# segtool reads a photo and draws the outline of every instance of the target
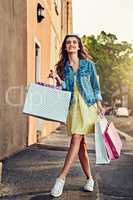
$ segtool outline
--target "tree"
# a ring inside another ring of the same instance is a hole
[[[87,36],[83,35],[82,40],[86,49],[86,50],[91,56],[96,64],[98,74],[99,74],[102,93],[102,95],[105,101],[107,101],[111,103],[113,95],[116,91],[119,91],[119,97],[122,98],[122,90],[123,86],[127,85],[127,87],[132,84],[133,77],[133,72],[131,72],[133,68],[133,62],[132,58],[133,52],[132,45],[126,42],[127,41],[119,42],[118,43],[117,37],[113,34],[110,33],[108,34],[103,31],[96,37],[93,35]]]

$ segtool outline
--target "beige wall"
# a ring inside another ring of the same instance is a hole
[[[67,32],[71,32],[72,28],[71,4],[70,0],[69,16],[67,17],[66,5],[67,1],[65,0],[58,0],[58,14],[55,10],[54,0],[49,0],[4,0],[0,2],[0,72],[0,94],[1,98],[0,109],[0,159],[10,155],[15,152],[19,151],[29,145],[37,142],[37,129],[41,130],[41,138],[45,137],[59,125],[58,123],[41,120],[22,114],[23,103],[26,92],[26,88],[31,82],[35,82],[35,76],[36,72],[35,65],[35,42],[40,46],[41,57],[40,55],[41,71],[39,81],[48,82],[48,77],[49,69],[54,66],[58,59],[58,54],[61,42]],[[40,3],[44,7],[45,19],[41,23],[37,23],[37,3]],[[8,104],[5,99],[6,94],[10,87],[17,87],[9,92],[9,98],[12,102],[19,103],[19,105],[14,107]],[[22,100],[20,101],[20,96]]]
[[[50,58],[49,48],[50,44],[50,21],[48,13],[46,9],[46,5],[44,3],[44,1],[30,0],[30,4],[29,5],[29,1],[27,0],[27,84],[32,83],[30,82],[35,82],[35,42],[36,42],[40,45],[41,57],[41,74],[40,81],[45,82],[43,81],[47,81],[47,77],[49,68]],[[36,142],[37,137],[36,133],[36,129],[38,121],[38,119],[31,117],[29,117],[29,133],[28,144],[31,144]],[[45,18],[41,23],[37,23],[36,13],[37,7],[37,3],[40,2],[43,7],[45,7]],[[46,126],[43,126],[43,121],[42,124],[42,137],[47,135],[48,129],[50,128],[46,128]],[[44,124],[45,125],[45,121]]]
[[[58,9],[58,14],[55,10],[55,8],[54,1],[48,0],[47,1],[41,0],[30,0],[30,5],[28,0],[27,1],[27,35],[27,50],[28,54],[27,59],[27,83],[34,82],[35,80],[35,40],[36,42],[37,40],[41,47],[41,80],[39,81],[45,82],[49,82],[47,77],[49,72],[50,68],[53,68],[58,59],[58,55],[60,46],[62,39],[62,29],[65,34],[72,28],[70,21],[66,23],[67,18],[66,16],[65,21],[62,21],[62,13],[64,18],[67,13],[67,10],[65,13],[65,7],[63,11],[62,12],[62,7],[64,4],[64,2],[66,6],[66,1],[57,1],[58,3],[57,7]],[[41,124],[41,138],[42,138],[48,135],[54,129],[59,125],[59,123],[44,121],[44,122],[32,117],[29,117],[29,136],[28,143],[31,144],[36,142],[37,130],[38,123]],[[36,16],[36,10],[38,1],[44,8],[45,18],[41,23],[37,23]],[[66,29],[65,27],[67,24],[68,28]]]
[[[62,39],[64,38],[67,33],[72,33],[72,0],[61,0],[61,4],[62,2],[61,7],[62,12],[61,19],[61,35]]]
[[[41,49],[41,77],[40,81],[44,82],[48,82],[48,79],[49,69],[52,68],[56,61],[56,52],[55,47],[58,39],[58,43],[60,39],[60,34],[59,30],[60,24],[60,16],[57,17],[55,11],[54,13],[53,3],[50,4],[50,1],[46,1],[40,0],[39,1],[31,0],[30,3],[27,0],[27,11],[28,15],[27,20],[27,47],[28,52],[27,61],[27,81],[28,85],[31,82],[35,82],[35,40],[36,42],[37,40],[40,45]],[[28,144],[36,143],[37,139],[37,132],[36,134],[38,123],[40,124],[41,122],[41,138],[45,137],[46,135],[50,134],[50,132],[58,126],[58,123],[54,123],[52,122],[39,120],[35,118],[31,117],[29,117],[29,131]],[[38,1],[44,8],[45,18],[41,23],[37,23],[36,16],[36,10]],[[52,5],[51,7],[49,6]]]
[[[26,70],[27,66],[27,34],[26,36],[27,30],[27,26],[26,22],[27,16],[27,9],[26,0],[20,1],[22,0],[13,1],[5,0],[0,2],[0,160],[12,154],[17,151],[19,151],[25,147],[27,143],[28,125],[27,117],[22,114],[22,102],[24,91],[24,87],[26,86],[27,78],[27,74]]]

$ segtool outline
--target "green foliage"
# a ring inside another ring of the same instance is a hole
[[[133,86],[133,52],[132,45],[125,41],[121,42],[118,41],[116,36],[110,33],[108,34],[103,31],[96,37],[94,35],[86,36],[81,37],[87,52],[91,55],[93,59],[96,64],[98,74],[100,78],[100,83],[103,97],[105,101],[111,102],[114,93],[119,90],[119,94],[120,98],[122,98],[122,94],[121,92],[123,87],[127,86],[132,88]]]

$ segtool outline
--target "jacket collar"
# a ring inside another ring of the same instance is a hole
[[[87,60],[83,59],[80,59],[79,62],[79,68],[80,68],[86,64]],[[68,62],[67,60],[65,67],[67,67],[72,68],[72,67]]]

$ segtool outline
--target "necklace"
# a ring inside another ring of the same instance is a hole
[[[78,62],[73,61],[75,62],[72,63],[72,61],[70,64],[75,72],[76,71],[77,71],[79,67],[79,59]]]

